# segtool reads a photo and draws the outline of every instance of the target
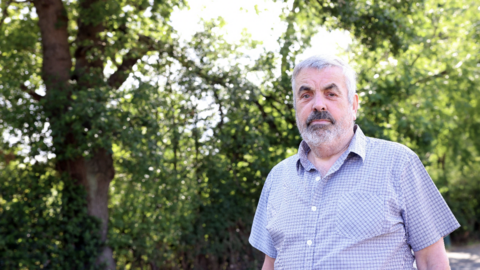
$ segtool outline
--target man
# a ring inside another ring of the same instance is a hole
[[[292,77],[292,85],[297,125],[303,139],[299,147],[298,154],[286,159],[273,168],[265,183],[256,213],[249,241],[256,248],[266,254],[263,269],[412,269],[415,259],[418,269],[450,269],[442,238],[460,226],[438,191],[416,154],[406,147],[397,143],[366,137],[355,121],[358,108],[358,96],[355,92],[355,74],[351,67],[336,56],[315,56],[305,60],[295,67]]]

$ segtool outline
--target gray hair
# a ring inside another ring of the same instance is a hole
[[[355,72],[351,66],[346,62],[337,56],[333,55],[315,55],[317,56],[312,56],[304,60],[295,66],[292,76],[291,80],[293,93],[293,105],[295,109],[296,98],[295,91],[295,80],[298,75],[303,69],[308,68],[313,68],[319,70],[332,67],[337,67],[341,68],[345,77],[345,82],[347,87],[348,93],[348,100],[350,104],[352,104],[354,95],[356,92],[356,76]]]

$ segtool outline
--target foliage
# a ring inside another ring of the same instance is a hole
[[[477,195],[480,185],[480,176],[475,168],[480,166],[480,150],[476,133],[478,129],[480,108],[478,107],[480,60],[477,56],[480,18],[477,11],[478,5],[472,1],[445,1],[441,3],[433,2],[425,2],[425,11],[408,16],[407,19],[416,22],[415,35],[410,41],[409,48],[397,58],[384,50],[354,55],[352,60],[357,64],[357,70],[361,71],[359,75],[359,93],[362,105],[359,123],[370,135],[404,143],[418,154],[449,205],[462,226],[453,236],[457,241],[465,241],[478,237],[478,231],[480,227]]]
[[[0,176],[3,181],[0,184],[1,205],[0,210],[0,255],[0,268],[5,269],[98,269],[93,266],[100,244],[98,232],[98,220],[88,215],[85,206],[85,191],[78,186],[72,185],[68,179],[56,177],[52,171],[36,165],[25,167],[20,165],[18,161],[14,161],[0,171]]]

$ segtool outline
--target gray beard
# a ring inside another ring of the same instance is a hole
[[[334,124],[320,125],[311,125],[307,127],[306,123],[300,123],[297,116],[296,119],[296,123],[302,138],[309,146],[311,148],[315,148],[319,147],[323,145],[328,145],[332,143],[335,139],[340,138],[342,134],[346,134],[348,128],[344,128],[341,126],[345,123],[345,118],[341,119]]]

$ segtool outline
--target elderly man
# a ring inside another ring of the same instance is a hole
[[[282,161],[272,169],[265,183],[256,213],[249,241],[256,248],[265,254],[264,269],[412,269],[415,261],[418,269],[450,269],[442,238],[460,226],[432,181],[418,157],[415,153],[403,145],[365,136],[359,126],[354,124],[359,103],[356,91],[355,74],[351,67],[336,56],[315,56],[305,60],[295,67],[292,77],[292,85],[297,125],[303,139],[296,155]]]

